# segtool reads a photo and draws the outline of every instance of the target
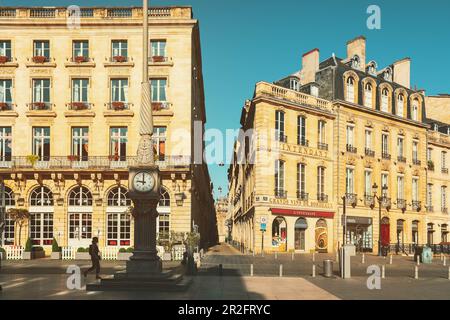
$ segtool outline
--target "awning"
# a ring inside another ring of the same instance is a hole
[[[298,229],[307,229],[308,227],[306,219],[302,218],[299,218],[295,223],[295,228]]]
[[[328,218],[332,219],[334,216],[334,212],[322,211],[301,210],[297,210],[280,208],[271,208],[270,211],[271,211],[273,215],[279,215],[296,216],[311,217]]]

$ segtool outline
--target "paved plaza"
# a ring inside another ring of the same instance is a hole
[[[0,299],[175,299],[231,299],[246,300],[269,299],[316,299],[320,300],[353,299],[450,299],[450,280],[448,280],[448,266],[444,266],[440,258],[435,258],[432,264],[420,264],[419,269],[419,279],[414,279],[414,262],[412,256],[393,256],[393,263],[389,265],[389,259],[366,254],[364,264],[361,255],[352,258],[352,278],[344,280],[338,277],[338,265],[334,265],[335,278],[326,278],[321,274],[323,259],[335,259],[331,254],[315,254],[316,278],[312,277],[312,254],[296,254],[292,260],[292,254],[271,254],[262,256],[244,255],[229,245],[220,245],[210,249],[203,260],[197,276],[193,277],[193,284],[184,292],[85,292],[85,284],[95,281],[92,274],[86,280],[82,277],[80,290],[68,290],[66,283],[69,276],[66,272],[68,265],[78,265],[83,269],[89,267],[89,261],[55,261],[48,259],[28,261],[4,261],[0,276],[0,283],[3,287]],[[371,265],[385,265],[386,278],[381,280],[381,290],[368,290],[366,283],[368,276],[366,268]],[[102,273],[105,278],[125,268],[125,262],[103,261]],[[164,263],[164,269],[179,268],[179,262]],[[282,265],[282,277],[280,277],[280,265]],[[253,276],[251,276],[251,267],[253,263]]]

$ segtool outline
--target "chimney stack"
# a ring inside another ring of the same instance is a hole
[[[364,72],[366,65],[366,39],[364,36],[360,36],[356,38],[347,42],[347,59],[352,59],[355,55],[359,56],[360,60],[360,67]]]
[[[409,58],[405,58],[393,63],[393,81],[407,88],[410,88],[410,69],[411,59]]]
[[[320,54],[319,49],[315,48],[315,49],[309,51],[302,56],[302,75],[301,84],[303,85],[311,82],[315,82],[315,75],[319,68],[319,64]]]

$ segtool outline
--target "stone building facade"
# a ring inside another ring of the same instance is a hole
[[[142,7],[112,8],[81,8],[79,25],[68,25],[71,18],[69,8],[4,8],[0,10],[0,27],[3,35],[0,39],[0,152],[0,176],[6,186],[7,208],[13,207],[27,209],[31,215],[19,237],[18,226],[8,218],[4,238],[6,244],[23,244],[29,236],[34,244],[42,246],[47,252],[54,236],[61,246],[86,247],[94,235],[99,237],[101,246],[129,247],[133,245],[133,218],[126,212],[131,203],[127,196],[128,167],[134,164],[139,136],[139,113],[141,97],[142,61]],[[161,171],[162,183],[157,232],[160,240],[168,239],[171,233],[201,232],[202,247],[214,242],[215,214],[211,182],[206,164],[194,164],[192,158],[196,143],[202,151],[203,142],[194,142],[194,122],[201,131],[206,123],[198,20],[194,19],[190,7],[167,7],[149,9],[149,74],[151,86],[151,100],[154,117],[154,143],[155,159]]]

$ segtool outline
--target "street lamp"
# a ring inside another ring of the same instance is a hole
[[[385,196],[386,193],[388,188],[386,184],[384,185],[383,185],[382,189],[381,196],[377,196],[378,186],[375,182],[372,187],[374,201],[376,199],[378,203],[379,207],[379,228],[378,247],[378,256],[382,256],[381,247],[381,218],[382,204],[386,197]]]

